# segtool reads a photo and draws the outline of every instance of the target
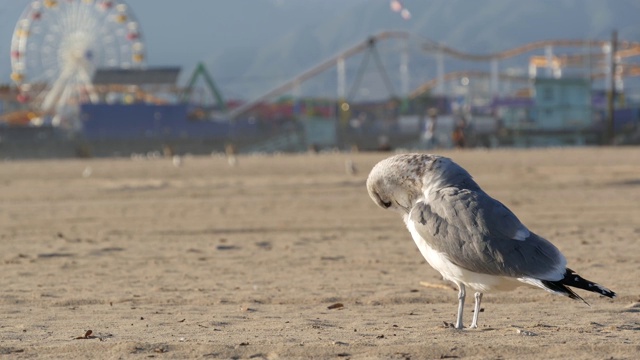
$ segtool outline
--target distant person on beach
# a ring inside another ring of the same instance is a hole
[[[457,121],[453,131],[452,134],[452,141],[455,147],[458,148],[465,148],[466,146],[465,131],[466,123],[463,117],[461,120]]]
[[[425,127],[422,136],[422,141],[424,144],[426,150],[432,149],[436,147],[437,143],[436,133],[437,119],[437,109],[431,107],[428,111],[428,117],[425,123]]]

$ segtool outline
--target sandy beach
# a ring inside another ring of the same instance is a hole
[[[364,183],[371,167],[390,153],[242,156],[232,168],[224,157],[185,157],[180,168],[168,160],[97,159],[1,162],[0,172],[0,358],[98,359],[186,358],[221,359],[443,359],[637,359],[640,354],[640,148],[441,151],[466,168],[489,194],[503,202],[533,231],[552,241],[566,256],[570,267],[586,278],[603,284],[619,294],[612,300],[577,289],[590,305],[525,286],[511,292],[485,294],[478,329],[458,331],[443,324],[456,321],[457,291],[425,263],[398,215],[378,208],[368,197]],[[471,322],[473,297],[468,295],[464,324]],[[350,160],[358,170],[354,175],[344,169]]]

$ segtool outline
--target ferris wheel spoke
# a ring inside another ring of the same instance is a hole
[[[83,19],[81,15],[79,13],[78,7],[76,2],[72,2],[74,3],[70,4],[71,9],[70,13],[73,21],[73,27],[76,29],[82,29],[86,31],[86,28],[83,27]]]
[[[84,88],[85,88],[92,103],[96,103],[99,102],[99,97],[91,81],[90,75],[86,69],[81,69],[79,74],[82,78],[84,83]]]
[[[58,79],[56,79],[54,84],[51,89],[47,92],[45,96],[42,104],[42,108],[46,113],[52,111],[55,104],[61,97],[62,92],[68,89],[67,83],[73,72],[73,69],[67,67],[60,75]]]
[[[57,102],[56,101],[56,106],[53,110],[57,112],[62,110],[63,104],[65,104],[72,103],[76,98],[73,93],[73,87],[71,86],[66,86],[63,90]]]
[[[76,23],[75,25],[76,29],[81,29],[86,32],[90,32],[95,30],[95,26],[97,22],[94,15],[89,13],[84,9],[82,7],[76,6],[74,10]]]

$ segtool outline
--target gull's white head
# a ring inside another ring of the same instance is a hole
[[[404,214],[408,214],[416,202],[430,192],[449,186],[477,187],[468,172],[448,158],[429,154],[402,154],[393,156],[379,162],[372,170],[367,180],[367,186],[368,192],[373,201],[380,207]]]

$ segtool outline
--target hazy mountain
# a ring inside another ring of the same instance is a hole
[[[382,30],[405,30],[465,51],[483,53],[503,50],[532,41],[547,39],[609,39],[612,29],[618,29],[620,39],[640,41],[640,28],[637,24],[640,13],[640,0],[542,0],[530,1],[508,0],[403,0],[404,5],[411,11],[412,18],[406,21],[397,13],[391,11],[387,0],[189,0],[127,0],[140,21],[145,35],[149,65],[178,65],[183,67],[183,82],[199,61],[205,61],[225,97],[253,97],[281,83],[302,71]],[[9,82],[9,46],[14,25],[23,9],[31,0],[0,0],[0,83]],[[412,59],[411,65],[416,67],[417,61]]]
[[[312,21],[298,21],[292,9],[289,32],[251,49],[246,48],[230,53],[208,56],[208,64],[215,74],[227,74],[230,82],[221,77],[221,85],[237,96],[246,91],[259,93],[296,74],[379,31],[386,29],[406,30],[468,52],[485,53],[504,50],[533,41],[551,39],[610,39],[612,29],[618,29],[620,39],[640,41],[640,27],[636,25],[640,13],[640,1],[550,0],[526,1],[502,0],[467,1],[463,0],[415,0],[403,2],[413,15],[407,22],[397,14],[390,11],[388,1],[362,1],[353,3],[343,11],[330,8]],[[247,55],[253,52],[254,56],[248,59]],[[248,79],[243,85],[242,77]]]

